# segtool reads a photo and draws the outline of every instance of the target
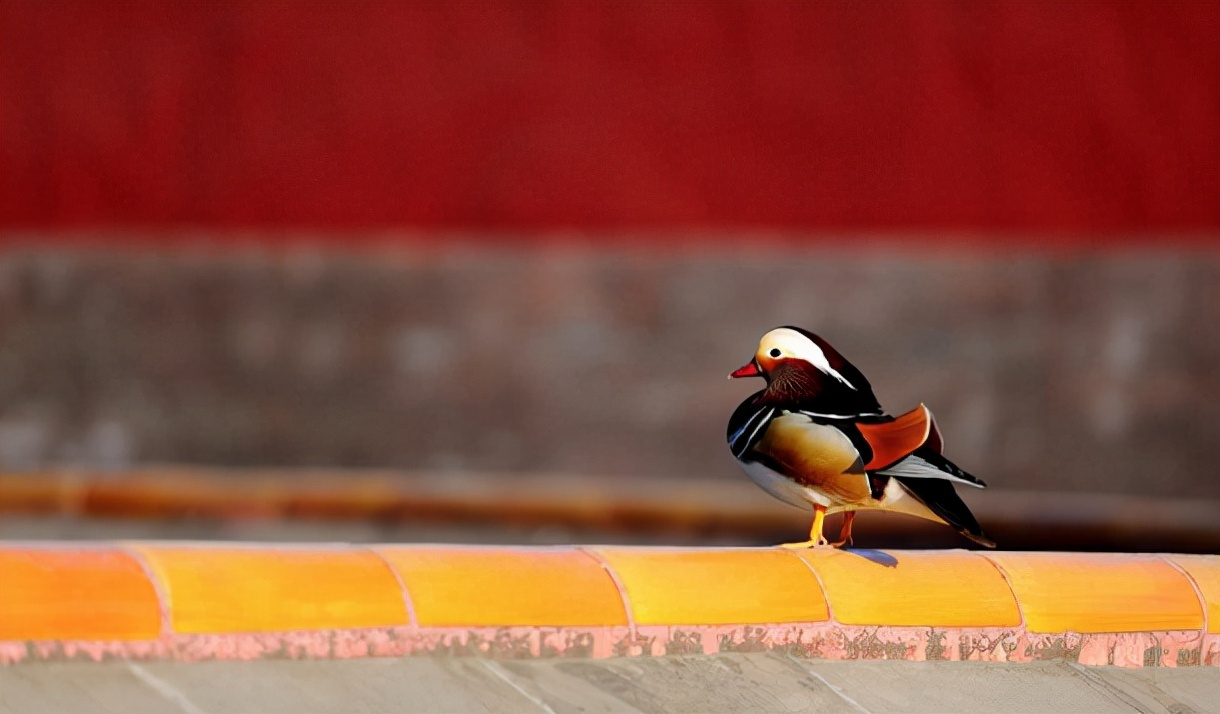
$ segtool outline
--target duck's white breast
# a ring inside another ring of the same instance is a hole
[[[769,494],[792,505],[804,508],[811,508],[812,504],[818,504],[828,507],[832,505],[831,499],[819,490],[815,488],[802,486],[791,479],[780,474],[760,463],[759,462],[739,462],[743,469],[753,481]]]

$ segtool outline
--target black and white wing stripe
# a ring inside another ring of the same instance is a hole
[[[733,456],[740,460],[763,433],[767,424],[776,416],[779,410],[775,407],[765,406],[759,408],[737,428],[733,431],[734,422],[730,420],[730,431],[728,439]]]
[[[727,436],[731,451],[736,458],[742,459],[762,435],[771,420],[786,413],[801,414],[816,422],[829,424],[842,429],[858,448],[867,450],[867,445],[851,425],[855,420],[863,418],[884,417],[885,413],[881,411],[855,414],[837,414],[823,413],[806,410],[795,410],[791,411],[774,406],[762,405],[755,405],[753,397],[741,404],[730,419]]]
[[[822,413],[803,409],[796,412],[817,419],[840,420],[855,420],[864,418],[885,416],[884,411],[876,411],[867,413],[845,414],[838,414]]]

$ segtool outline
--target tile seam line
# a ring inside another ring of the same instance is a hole
[[[991,565],[1000,575],[1011,596],[1018,613],[1019,621],[1016,626],[1020,631],[1025,632],[1025,617],[1022,604],[1010,582],[1007,573],[994,561],[988,557],[986,553],[970,550],[962,550],[964,555],[984,561]],[[1006,625],[992,624],[981,626],[983,628],[1002,628]],[[976,630],[981,627],[976,626]]]
[[[381,551],[381,546],[363,546],[361,549],[373,554],[390,572],[398,586],[408,620],[408,626],[418,630],[420,627],[416,610],[409,590],[402,576],[385,555]]]
[[[827,622],[842,625],[835,617],[828,591],[820,575],[811,563],[797,553],[786,548],[774,547],[770,550],[772,550],[784,553],[789,557],[797,559],[812,575],[823,596],[823,600],[826,606],[827,618]]]
[[[1202,621],[1200,633],[1200,647],[1202,648],[1203,641],[1209,633],[1209,607],[1206,598],[1203,596],[1202,591],[1194,577],[1184,568],[1170,558],[1158,553],[1156,557],[1166,563],[1175,570],[1185,577],[1187,581],[1191,586],[1200,604],[1202,616]]]
[[[976,555],[992,565],[999,573],[1010,593],[1016,606],[1020,620],[1018,627],[1020,632],[1024,635],[1028,637],[1029,633],[1026,616],[1023,604],[1013,585],[1011,578],[1003,566],[987,553],[976,553]]]
[[[595,561],[610,578],[618,593],[623,607],[630,635],[633,641],[637,636],[638,631],[632,605],[625,586],[619,575],[605,558],[593,548],[586,546],[578,546],[574,549]]]
[[[114,544],[116,548],[133,559],[141,569],[153,588],[158,604],[160,623],[160,637],[168,637],[174,635],[172,620],[172,594],[168,580],[164,582],[158,577],[156,568],[140,549],[137,545],[129,541],[121,541]]]

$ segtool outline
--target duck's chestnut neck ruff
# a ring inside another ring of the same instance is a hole
[[[781,359],[776,361],[773,367],[763,375],[767,382],[767,386],[756,403],[776,405],[796,404],[816,398],[823,390],[823,375],[814,367],[805,361],[797,359]]]

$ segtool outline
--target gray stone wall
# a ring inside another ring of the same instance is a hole
[[[762,332],[781,323],[804,326],[824,336],[868,375],[884,406],[897,413],[925,401],[939,417],[951,457],[994,486],[1220,497],[1220,253],[1146,249],[1072,254],[828,249],[623,250],[466,248],[340,252],[11,250],[0,255],[0,469],[74,465],[107,468],[153,461],[237,465],[335,466],[685,477],[696,479],[742,478],[724,446],[724,423],[755,383],[727,382],[724,375],[749,359]]]

